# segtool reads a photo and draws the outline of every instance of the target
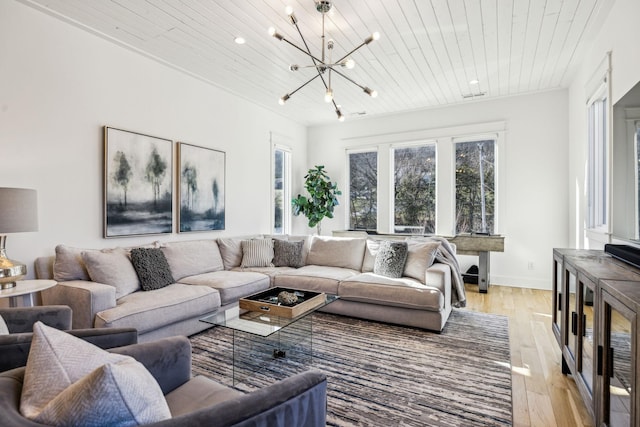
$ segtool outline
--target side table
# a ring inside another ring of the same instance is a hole
[[[0,290],[0,298],[9,298],[10,307],[15,307],[19,306],[18,302],[22,300],[22,306],[34,306],[33,294],[35,293],[55,286],[57,282],[53,280],[22,280],[16,282],[16,286],[8,289],[4,289]]]

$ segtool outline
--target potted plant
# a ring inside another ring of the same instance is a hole
[[[308,172],[305,176],[305,188],[309,194],[309,198],[299,194],[296,198],[292,199],[293,210],[293,214],[297,216],[301,213],[307,217],[309,227],[317,227],[317,234],[321,234],[321,222],[325,217],[329,218],[333,218],[334,207],[339,204],[337,196],[343,194],[337,188],[337,184],[332,182],[324,170],[324,166],[320,165],[308,170]]]

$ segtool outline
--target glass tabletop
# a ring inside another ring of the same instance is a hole
[[[277,316],[261,312],[249,311],[239,308],[237,303],[231,307],[225,310],[220,310],[209,316],[200,319],[200,321],[214,325],[226,327],[231,329],[266,337],[284,328],[300,319],[333,302],[339,298],[337,295],[326,294],[326,301],[322,304],[296,317],[292,318]]]

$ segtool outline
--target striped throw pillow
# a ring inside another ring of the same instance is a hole
[[[251,267],[273,267],[274,250],[273,239],[251,239],[251,240],[242,240],[242,259],[241,266],[242,268]]]

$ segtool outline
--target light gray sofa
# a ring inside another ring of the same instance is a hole
[[[325,307],[323,311],[361,318],[441,331],[454,305],[464,305],[464,290],[458,277],[453,282],[459,286],[452,286],[452,277],[460,272],[449,263],[434,262],[434,259],[447,262],[442,250],[452,254],[452,247],[442,247],[442,242],[432,240],[410,241],[408,258],[401,278],[389,278],[373,272],[376,255],[380,242],[373,239],[317,236],[276,236],[290,241],[303,240],[302,266],[298,268],[287,266],[243,266],[243,243],[248,238],[225,238],[206,240],[170,242],[152,245],[160,248],[164,254],[176,282],[160,289],[141,291],[125,249],[87,250],[58,245],[55,257],[44,257],[36,259],[36,273],[39,278],[53,278],[58,284],[42,293],[43,304],[65,304],[73,309],[73,328],[106,327],[132,327],[138,329],[140,342],[176,335],[190,335],[210,327],[199,319],[223,307],[236,303],[238,299],[274,286],[323,292],[339,295],[339,300]],[[258,236],[270,240],[272,236]]]

